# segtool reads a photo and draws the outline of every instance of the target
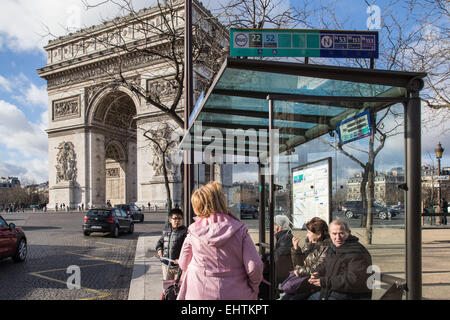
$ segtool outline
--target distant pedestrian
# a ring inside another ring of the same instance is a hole
[[[151,204],[152,203],[148,202],[148,209],[149,213],[151,209]]]
[[[169,224],[167,228],[163,230],[163,233],[156,246],[156,250],[159,256],[163,258],[168,258],[176,262],[172,262],[167,260],[161,260],[162,262],[163,280],[174,280],[177,274],[178,274],[179,268],[177,260],[179,257],[182,246],[187,234],[187,227],[183,225],[183,212],[179,209],[174,209],[170,211]]]
[[[253,242],[248,233],[247,226],[228,212],[227,203],[220,184],[214,181],[198,189],[191,196],[192,207],[197,217],[194,218],[195,222],[189,226],[189,231],[183,246],[178,263],[183,272],[181,287],[177,299],[182,300],[257,300],[259,285],[262,279],[263,265]]]
[[[82,211],[84,211],[84,203],[81,204]]]
[[[448,203],[445,198],[443,198],[441,208],[441,213],[445,213],[446,215],[448,212]],[[441,222],[443,225],[447,225],[447,216],[443,215],[445,216],[441,216]]]

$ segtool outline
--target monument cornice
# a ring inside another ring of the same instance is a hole
[[[134,22],[146,19],[152,16],[160,16],[161,13],[159,7],[153,7],[151,8],[143,8],[137,12],[133,12],[123,17],[119,17],[101,24],[82,29],[73,33],[50,40],[44,48],[47,51],[66,45],[75,43],[82,40],[116,29],[122,28]],[[200,2],[196,0],[193,1],[194,8],[202,12],[202,14],[209,17],[213,17],[212,13]],[[184,0],[179,0],[178,3],[175,3],[172,9],[179,10],[184,10]],[[219,22],[216,18],[213,18],[214,24],[220,27],[225,33],[229,33]]]
[[[84,124],[70,125],[62,127],[49,129],[45,130],[45,131],[49,136],[55,134],[62,133],[68,131],[82,131],[87,132],[91,131],[94,132],[107,133],[111,135],[118,136],[128,136],[132,139],[135,138],[136,132],[130,135],[130,131],[122,132],[117,130],[117,128],[110,128],[97,123],[93,124]]]
[[[151,56],[143,52],[143,50],[148,49],[155,51],[162,51],[171,43],[167,40],[161,40],[158,34],[157,36],[150,37],[143,39],[139,39],[129,43],[121,45],[115,45],[114,47],[90,53],[82,56],[69,59],[56,63],[48,65],[36,70],[39,76],[47,80],[54,76],[58,76],[60,73],[70,71],[75,71],[80,68],[90,67],[94,64],[99,63],[108,63],[111,59],[129,58],[129,56],[134,56],[139,54]],[[181,50],[183,43],[183,39],[181,38],[177,40]],[[149,47],[149,43],[151,43],[151,47]]]
[[[147,55],[137,52],[134,53],[130,53],[125,56],[120,58],[111,56],[110,58],[92,62],[79,66],[68,66],[64,69],[60,69],[55,72],[39,75],[47,80],[47,89],[50,90],[85,82],[88,80],[110,79],[115,76],[116,77],[122,74],[133,71],[153,65],[165,62],[161,57]]]

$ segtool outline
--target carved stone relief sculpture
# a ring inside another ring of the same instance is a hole
[[[74,146],[72,142],[61,142],[57,148],[59,150],[57,156],[56,173],[57,171],[56,178],[56,182],[58,183],[62,181],[75,181],[76,179],[77,168],[76,167],[76,157],[74,149]]]
[[[77,97],[73,97],[56,101],[53,102],[53,119],[55,120],[81,116],[80,115],[80,96],[75,96]]]
[[[120,172],[119,168],[107,168],[106,171],[106,177],[113,178],[121,177],[120,176]]]

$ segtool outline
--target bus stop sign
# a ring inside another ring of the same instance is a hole
[[[286,57],[317,57],[340,58],[378,58],[378,31],[372,31],[307,30],[292,29],[230,29],[230,56],[237,56]]]

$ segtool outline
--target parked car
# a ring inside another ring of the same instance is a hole
[[[131,215],[131,216],[133,220],[143,222],[144,220],[144,214],[142,210],[137,206],[134,204],[118,204],[113,207],[115,208],[119,208],[123,210],[129,215]]]
[[[11,257],[15,262],[22,262],[26,259],[27,255],[27,240],[26,236],[24,232],[21,228],[16,227],[14,223],[8,224],[4,218],[0,216],[0,259],[7,258]]]
[[[341,206],[341,210],[344,216],[349,219],[353,218],[357,218],[361,215],[367,214],[363,208],[362,201],[344,201]],[[378,203],[374,202],[372,208],[372,212],[374,213],[374,217],[383,220],[388,219],[397,215],[396,211],[390,208],[388,208]]]
[[[245,203],[237,203],[230,207],[231,211],[235,216],[240,218],[241,220],[245,217],[256,218],[258,217],[258,210],[256,207],[249,205]]]
[[[100,209],[90,209],[87,213],[83,220],[82,228],[85,236],[89,236],[91,233],[96,232],[109,233],[116,238],[122,233],[126,232],[130,234],[134,233],[134,224],[132,219],[125,211],[118,208],[102,208]]]

